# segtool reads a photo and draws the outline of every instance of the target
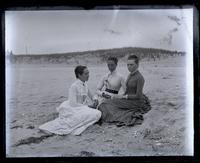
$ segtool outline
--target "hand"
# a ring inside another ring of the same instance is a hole
[[[89,105],[88,106],[88,107],[96,109],[98,105],[98,100],[96,99],[94,99],[93,104]]]
[[[97,107],[99,103],[97,99],[96,98],[93,102],[93,106],[96,108]]]
[[[102,94],[102,98],[103,97],[107,99],[111,99],[111,96],[103,92]]]
[[[117,94],[115,96],[114,94],[112,98],[115,99],[121,99],[125,96]]]

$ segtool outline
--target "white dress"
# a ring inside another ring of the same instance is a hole
[[[39,129],[44,130],[60,135],[65,135],[70,133],[74,135],[80,135],[85,129],[99,120],[101,116],[101,112],[98,110],[87,107],[89,95],[90,96],[91,96],[86,83],[83,83],[81,80],[77,79],[71,86],[69,89],[69,96],[68,100],[63,102],[57,109],[59,113],[59,117],[52,121],[46,123],[40,126]]]

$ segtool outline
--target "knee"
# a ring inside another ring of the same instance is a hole
[[[103,110],[101,109],[104,108],[104,103],[101,103],[98,107],[99,110]]]
[[[100,119],[102,114],[101,111],[97,110],[95,111],[97,111],[96,114],[96,119],[99,120]]]

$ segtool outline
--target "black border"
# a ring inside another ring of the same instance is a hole
[[[199,158],[200,160],[200,98],[199,94],[200,86],[200,80],[199,67],[200,63],[199,56],[199,16],[198,9],[200,8],[194,8],[193,25],[193,32],[194,30],[193,39],[193,62],[194,66],[193,67],[194,71],[193,76],[194,74],[194,130],[194,156]]]
[[[132,0],[132,2],[125,0],[108,1],[98,0],[95,1],[83,0],[74,1],[70,0],[55,0],[50,1],[32,0],[28,1],[22,0],[5,0],[0,2],[1,20],[1,47],[0,61],[1,81],[0,82],[1,96],[0,108],[1,112],[0,125],[1,133],[1,147],[0,158],[4,161],[8,162],[15,161],[25,162],[29,161],[38,162],[57,162],[61,163],[66,162],[106,162],[104,163],[113,162],[125,162],[129,161],[146,162],[170,162],[174,161],[179,162],[196,162],[200,161],[200,110],[200,102],[199,91],[200,87],[199,64],[199,1],[197,0],[142,0],[136,1]],[[193,29],[194,33],[193,36],[193,45],[194,83],[194,134],[194,156],[162,156],[154,157],[156,156],[140,157],[142,156],[136,157],[80,157],[55,157],[51,158],[47,157],[39,158],[32,157],[26,158],[6,158],[6,154],[5,149],[6,146],[5,141],[5,95],[5,50],[4,15],[4,11],[9,9],[16,10],[22,10],[27,7],[30,10],[35,10],[40,9],[44,10],[49,9],[53,10],[54,9],[94,9],[96,6],[96,9],[108,9],[116,8],[120,9],[137,8],[167,8],[165,7],[174,8],[182,8],[183,6],[188,7],[193,6],[194,11],[193,22]]]

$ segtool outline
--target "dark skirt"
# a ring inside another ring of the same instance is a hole
[[[143,120],[143,114],[147,113],[151,108],[151,106],[149,100],[147,96],[143,95],[143,98],[139,100],[139,99],[132,100],[128,99],[118,99],[106,100],[102,103],[99,105],[98,109],[102,112],[101,121],[104,122],[112,123],[116,123],[117,126],[125,126],[123,125],[129,126],[133,126],[137,124],[141,124]]]

